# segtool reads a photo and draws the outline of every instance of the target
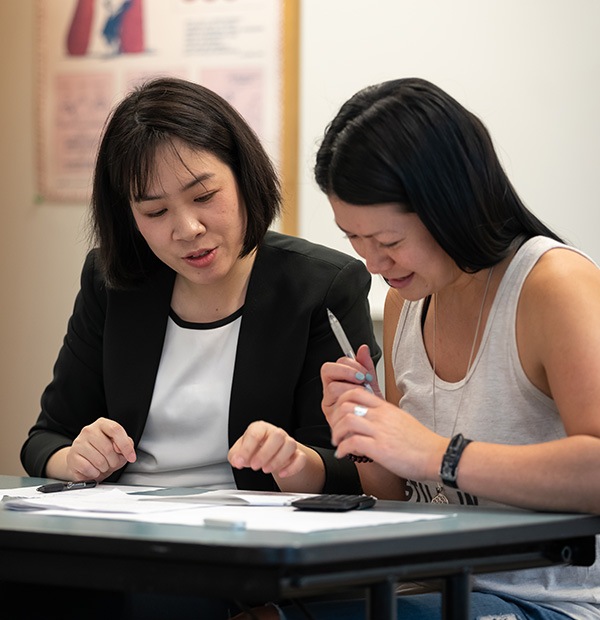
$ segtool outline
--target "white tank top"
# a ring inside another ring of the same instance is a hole
[[[136,451],[137,461],[128,465],[119,482],[125,484],[214,488],[236,488],[231,467],[226,458],[229,449],[228,430],[230,395],[242,313],[241,309],[229,317],[214,323],[201,324],[184,322],[172,311],[169,317],[162,354],[146,425]]]
[[[520,294],[524,281],[541,256],[550,249],[565,246],[547,237],[536,237],[529,240],[519,249],[505,273],[493,303],[478,352],[466,377],[457,383],[448,383],[436,377],[436,428],[433,419],[432,378],[433,369],[424,346],[421,323],[424,300],[405,302],[399,320],[392,351],[396,383],[402,395],[399,405],[436,433],[447,437],[459,433],[472,440],[511,445],[533,444],[563,438],[566,434],[555,403],[530,382],[521,366],[516,343],[516,313]],[[600,616],[600,570],[598,562],[592,567],[558,567],[477,576],[474,581],[474,589],[500,591],[518,597],[543,603],[576,618],[597,620]],[[436,492],[436,481],[407,481],[407,501],[429,503]],[[445,493],[452,503],[494,506],[500,505],[445,486]],[[600,547],[597,540],[597,551],[600,559]],[[457,413],[463,389],[464,395]]]

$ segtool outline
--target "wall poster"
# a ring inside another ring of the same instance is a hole
[[[297,121],[297,0],[37,0],[37,116],[38,194],[41,202],[88,203],[90,194],[94,158],[104,123],[113,106],[135,85],[153,77],[171,75],[198,82],[220,94],[239,110],[256,132],[282,174],[288,222],[282,226],[294,235],[295,189],[289,186],[289,180],[295,181]]]

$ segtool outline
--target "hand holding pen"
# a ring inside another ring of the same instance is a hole
[[[327,415],[326,402],[331,399],[332,403],[331,409],[334,411],[338,396],[332,398],[329,392],[334,390],[334,384],[340,384],[333,375],[337,374],[337,368],[342,364],[326,364],[323,368],[322,374],[324,389],[323,409],[331,426],[332,421],[330,415]],[[328,316],[331,328],[345,356],[350,359],[357,361],[356,356],[348,339],[339,322],[333,313],[327,308]],[[347,458],[354,462],[363,463],[369,463],[373,460],[364,456],[358,456],[354,454],[346,454]],[[368,378],[368,382],[361,383],[370,394],[375,394],[370,383],[373,379],[360,373],[363,379]],[[354,408],[354,413],[359,416],[364,416],[367,412],[367,408],[363,406],[358,406]],[[360,379],[359,374],[355,373],[355,378]]]
[[[328,307],[327,309],[328,317],[331,328],[345,356],[353,360],[356,360],[356,356],[352,347],[341,325],[338,320]],[[374,393],[370,383],[374,379],[367,374],[364,378],[368,380],[362,383],[369,393]]]

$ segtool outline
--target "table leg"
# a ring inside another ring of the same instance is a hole
[[[442,596],[442,620],[469,620],[470,610],[471,574],[469,570],[465,570],[461,572],[445,578]]]
[[[397,620],[397,611],[396,584],[394,580],[388,579],[388,580],[372,585],[368,588],[367,597],[367,620]]]

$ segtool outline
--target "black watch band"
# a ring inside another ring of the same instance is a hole
[[[464,438],[462,434],[457,434],[451,439],[443,458],[440,471],[440,477],[444,485],[454,488],[459,488],[456,482],[457,476],[457,470],[460,458],[465,448],[472,441]]]

